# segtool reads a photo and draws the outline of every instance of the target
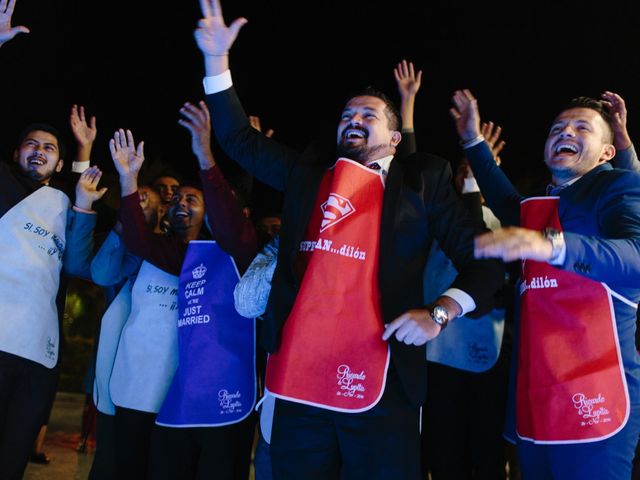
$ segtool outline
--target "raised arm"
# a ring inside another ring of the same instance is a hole
[[[616,156],[610,161],[614,167],[640,172],[640,164],[632,142],[627,129],[627,109],[624,99],[619,95],[613,92],[606,91],[600,96],[607,107],[612,118],[612,125],[614,136],[614,145],[616,149]]]
[[[74,208],[70,211],[67,219],[66,246],[63,261],[64,271],[70,275],[89,279],[91,258],[93,251],[93,233],[96,221],[96,215],[92,208],[93,203],[101,198],[107,191],[106,187],[98,188],[102,173],[96,165],[86,169],[80,176],[76,185],[75,202]]]
[[[0,0],[0,47],[20,33],[28,33],[30,32],[28,28],[24,26],[19,26],[11,27],[11,22],[12,16],[15,6],[16,0]]]
[[[469,90],[459,90],[454,93],[453,100],[454,107],[449,110],[455,122],[457,132],[463,145],[464,153],[469,162],[487,204],[504,225],[514,225],[519,224],[519,205],[522,197],[496,163],[491,147],[481,133],[480,116],[476,100]]]
[[[249,120],[237,97],[233,88],[229,71],[228,54],[241,28],[248,20],[240,17],[227,26],[223,18],[219,0],[200,0],[203,17],[199,22],[195,34],[196,41],[204,57],[206,73],[205,84],[206,101],[212,116],[213,130],[221,146],[227,155],[242,166],[252,176],[280,191],[284,190],[291,166],[299,157],[298,153],[264,136],[251,127]]]
[[[178,123],[190,131],[192,139],[192,149],[197,158],[199,163],[209,227],[213,237],[225,251],[234,257],[238,261],[242,268],[248,266],[256,251],[257,247],[255,229],[251,220],[244,216],[241,208],[232,190],[217,166],[211,150],[211,127],[209,111],[205,103],[201,101],[197,106],[186,102],[180,110],[183,117]]]
[[[421,85],[422,75],[421,69],[416,73],[413,63],[403,59],[394,69],[394,73],[400,97],[400,110],[402,121],[402,125],[403,131],[406,130],[410,131],[414,129],[414,117],[415,99]]]
[[[148,261],[164,271],[175,275],[179,275],[187,245],[173,237],[153,234],[153,229],[148,226],[140,203],[140,196],[138,192],[138,175],[144,161],[144,142],[140,142],[136,147],[132,131],[120,129],[114,133],[114,137],[110,140],[109,145],[113,161],[120,178],[121,196],[120,220],[123,226],[122,237],[127,248],[130,252]]]
[[[85,110],[83,106],[79,106],[74,104],[71,109],[70,116],[70,126],[73,134],[76,141],[77,147],[76,157],[72,166],[72,170],[78,173],[82,173],[89,165],[93,145],[97,135],[96,116],[91,116],[88,123],[85,114]]]
[[[598,201],[598,207],[588,212],[598,217],[597,223],[599,230],[589,235],[575,233],[568,231],[564,231],[564,258],[562,253],[554,264],[558,267],[613,286],[622,287],[636,287],[640,271],[640,180],[639,175],[628,172],[622,172],[608,186],[605,192]],[[539,231],[515,227],[507,227],[476,237],[475,254],[478,258],[500,258],[507,262],[520,259],[528,259],[542,261],[551,261],[553,254],[553,244]]]
[[[199,21],[198,26],[195,32],[195,38],[198,45],[204,56],[205,64],[205,72],[206,76],[215,76],[229,70],[228,57],[229,52],[241,28],[247,23],[247,19],[241,17],[235,20],[228,26],[226,25],[223,17],[221,5],[219,0],[200,0],[201,7],[203,18]]]
[[[403,60],[394,68],[394,75],[397,85],[400,98],[400,110],[402,122],[402,140],[398,147],[398,156],[403,156],[408,155],[417,151],[417,147],[414,128],[414,119],[415,99],[421,85],[422,73],[421,69],[416,75],[413,63]]]
[[[138,191],[138,175],[144,161],[144,142],[141,141],[136,148],[132,132],[129,130],[120,129],[114,133],[114,137],[109,142],[109,147],[114,164],[119,176],[122,197],[126,197]]]

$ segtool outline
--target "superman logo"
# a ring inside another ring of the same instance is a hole
[[[335,193],[330,193],[328,199],[321,206],[323,217],[320,228],[320,233],[344,219],[348,216],[355,212],[355,209],[349,200]]]

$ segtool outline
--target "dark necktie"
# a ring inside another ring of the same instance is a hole
[[[380,170],[381,168],[381,166],[376,162],[375,162],[368,164],[367,167],[373,170]]]
[[[560,191],[567,187],[567,185],[565,184],[557,186],[550,184],[549,183],[546,190],[546,194],[549,196],[558,196],[560,192]]]

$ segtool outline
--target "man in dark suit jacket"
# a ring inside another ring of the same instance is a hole
[[[374,190],[384,184],[373,219],[381,220],[379,231],[350,231],[360,244],[375,239],[378,255],[366,260],[379,264],[370,294],[381,301],[370,301],[355,290],[356,305],[342,319],[345,331],[362,321],[367,302],[379,307],[379,333],[371,337],[372,343],[382,340],[386,352],[389,339],[391,363],[385,366],[381,396],[358,412],[274,391],[278,397],[275,410],[271,449],[275,478],[338,478],[340,469],[347,478],[419,478],[419,408],[425,398],[426,366],[423,344],[438,335],[448,320],[475,309],[478,314],[491,308],[493,295],[501,286],[503,270],[497,263],[473,259],[473,237],[486,229],[471,219],[453,190],[449,165],[439,157],[423,154],[392,160],[401,137],[398,113],[382,93],[369,90],[348,100],[338,127],[338,151],[348,175],[366,177],[372,172],[362,167],[377,162],[376,181],[366,187]],[[338,313],[320,314],[316,325],[307,325],[289,335],[293,319],[305,321],[294,313],[301,303],[324,298],[325,291],[305,295],[306,282],[313,282],[317,270],[311,275],[312,256],[305,275],[300,265],[304,250],[302,244],[316,243],[304,241],[306,235],[319,235],[308,230],[319,213],[326,178],[338,170],[335,153],[311,146],[303,155],[267,138],[252,128],[231,86],[227,54],[244,20],[238,19],[227,28],[221,16],[219,1],[203,1],[204,16],[196,32],[196,40],[205,57],[206,71],[205,88],[214,131],[224,151],[259,180],[285,193],[279,255],[262,332],[262,344],[270,353],[266,387],[270,389],[270,367],[275,357],[292,344],[294,349],[306,332],[322,323],[330,331]],[[423,306],[422,273],[433,238],[437,239],[461,272],[452,286],[431,306]],[[347,225],[375,202],[373,195],[354,209],[360,212],[339,225]],[[344,271],[334,271],[335,284],[341,289],[342,277],[350,275],[348,261]],[[320,270],[340,256],[336,250],[321,259]],[[286,365],[289,370],[312,354],[304,351]],[[330,295],[318,308],[331,308],[331,300],[344,300]],[[317,332],[317,342],[326,341],[322,331]],[[312,381],[318,372],[312,371],[307,376]],[[319,314],[314,308],[305,315]],[[363,292],[368,279],[362,278]]]
[[[613,169],[608,162],[616,153],[611,119],[606,103],[585,97],[574,98],[552,123],[545,146],[545,163],[553,176],[547,197],[525,200],[496,165],[486,143],[480,134],[477,101],[467,90],[455,92],[452,113],[468,159],[488,204],[506,227],[476,239],[476,254],[481,257],[496,257],[508,261],[523,259],[519,353],[517,395],[515,403],[517,443],[523,478],[609,478],[614,479],[631,478],[631,465],[640,430],[640,361],[635,345],[636,313],[640,290],[640,176],[631,172]],[[556,221],[550,218],[538,228],[520,228],[528,225],[528,205],[533,199],[541,209],[549,201],[557,201]],[[594,308],[581,308],[596,296],[602,291],[604,308],[594,315]],[[562,279],[581,286],[572,295],[563,293]],[[545,272],[545,277],[526,274],[531,264]],[[602,361],[608,355],[615,360],[610,365]],[[556,286],[546,279],[559,278]],[[533,298],[539,293],[543,306]],[[548,375],[545,370],[560,373]],[[546,409],[547,403],[557,408]],[[559,427],[547,428],[555,422]]]

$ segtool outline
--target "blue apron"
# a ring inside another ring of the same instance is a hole
[[[156,421],[160,425],[171,427],[210,427],[227,425],[239,422],[251,413],[256,400],[255,341],[255,320],[242,317],[235,311],[233,292],[240,277],[232,258],[213,241],[192,241],[189,245],[180,276],[178,301],[179,313],[178,325],[179,365]]]

